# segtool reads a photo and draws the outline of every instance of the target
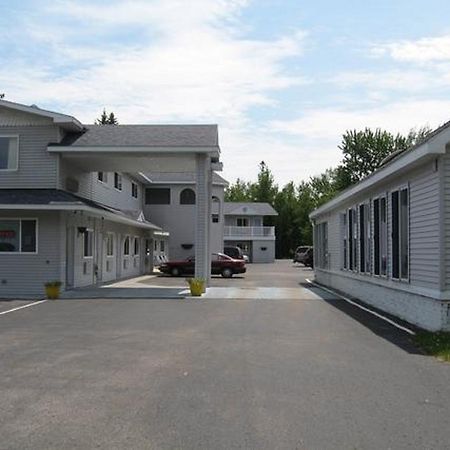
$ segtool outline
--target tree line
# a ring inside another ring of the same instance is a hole
[[[427,125],[418,129],[412,129],[407,135],[395,134],[379,129],[349,130],[343,134],[341,143],[338,147],[342,154],[342,160],[337,167],[328,169],[316,176],[311,176],[309,180],[298,183],[291,181],[282,187],[277,184],[271,171],[264,161],[260,163],[258,176],[255,182],[238,179],[225,190],[225,200],[239,202],[266,202],[272,205],[278,213],[278,217],[269,217],[265,219],[264,226],[275,226],[277,239],[276,244],[276,258],[289,258],[293,256],[293,252],[298,245],[312,245],[312,227],[308,216],[312,211],[355,183],[368,176],[392,157],[417,145],[433,131]]]

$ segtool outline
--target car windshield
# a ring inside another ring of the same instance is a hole
[[[310,247],[298,247],[296,250],[297,253],[305,253],[308,249]]]

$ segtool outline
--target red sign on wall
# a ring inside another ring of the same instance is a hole
[[[0,238],[10,239],[15,238],[16,234],[17,233],[13,230],[0,230]]]

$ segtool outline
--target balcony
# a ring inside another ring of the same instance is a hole
[[[224,226],[224,238],[236,238],[240,239],[243,238],[268,238],[275,239],[275,227],[261,226],[256,227],[244,226]]]

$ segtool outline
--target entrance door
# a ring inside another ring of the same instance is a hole
[[[102,281],[110,281],[116,279],[116,260],[117,244],[116,237],[115,233],[109,232],[103,236],[104,242],[102,260]]]

